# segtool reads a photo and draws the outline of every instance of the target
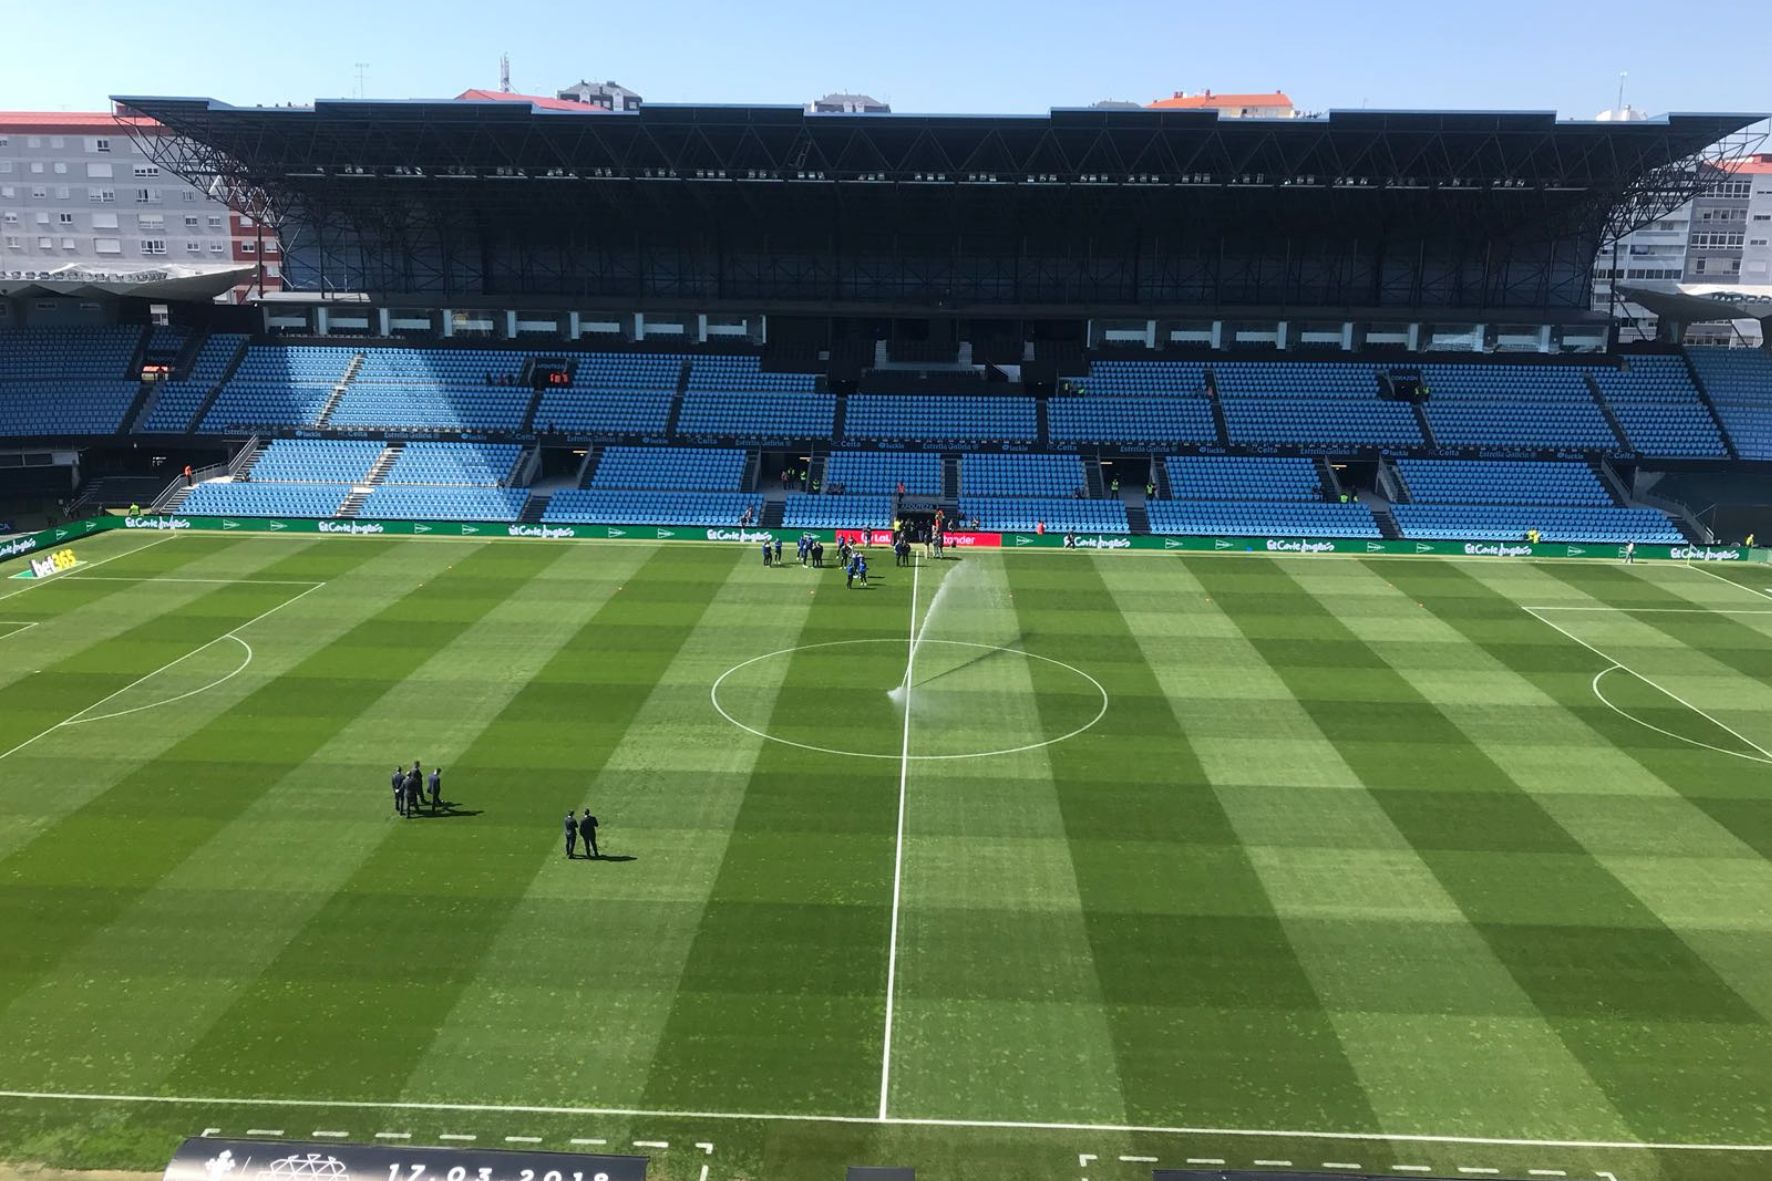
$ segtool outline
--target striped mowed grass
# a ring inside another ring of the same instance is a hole
[[[1584,563],[980,553],[903,570],[880,560],[865,591],[831,571],[763,568],[747,547],[109,535],[84,544],[73,573],[0,591],[0,1154],[81,1166],[154,1167],[182,1134],[443,1138],[651,1141],[659,1175],[823,1177],[844,1163],[910,1163],[977,1176],[1087,1175],[1114,1177],[1187,1160],[1358,1164],[1364,1171],[1748,1178],[1772,1164],[1772,892],[1772,604],[1752,572]],[[394,816],[388,771],[416,760],[443,767],[445,815]],[[564,858],[560,816],[588,806],[601,817],[604,861]]]

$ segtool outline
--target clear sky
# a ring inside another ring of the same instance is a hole
[[[1407,107],[1549,109],[1584,119],[1613,104],[1620,71],[1629,71],[1627,100],[1651,112],[1772,110],[1772,74],[1765,48],[1719,41],[1702,49],[1684,5],[1644,0],[1415,0],[1408,2],[1121,0],[755,0],[719,3],[708,0],[315,0],[262,4],[193,0],[0,0],[0,110],[101,110],[109,94],[202,95],[245,105],[355,95],[361,61],[369,98],[449,97],[469,87],[497,87],[499,52],[509,52],[515,89],[546,94],[583,78],[618,80],[654,102],[800,103],[835,89],[871,93],[905,112],[1037,112],[1110,98],[1147,102],[1178,90],[1287,91],[1303,109]]]

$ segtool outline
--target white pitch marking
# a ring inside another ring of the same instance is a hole
[[[607,1144],[607,1140],[603,1138],[572,1138],[569,1144],[583,1146],[599,1146]]]
[[[252,649],[237,633],[279,611],[325,585],[325,583],[310,583],[306,589],[217,637],[141,676],[63,721],[55,724],[0,754],[1,761],[61,728],[118,717],[178,701],[221,684],[237,675],[251,663]],[[83,716],[144,682],[224,640],[233,640],[247,650],[247,660],[226,676],[199,689],[150,705],[89,718]]]
[[[1078,1153],[1079,1168],[1085,1168],[1089,1163],[1098,1159],[1097,1154]]]
[[[1692,704],[1670,690],[1638,672],[1544,616],[1528,609],[1529,614],[1573,641],[1688,708],[1739,739],[1763,757],[1759,761],[1772,762],[1772,753],[1707,712]],[[1600,699],[1623,716],[1636,720],[1601,697]],[[1595,676],[1596,683],[1599,675],[1611,670],[1601,670],[1601,674]],[[1749,758],[1753,756],[1740,755]]]
[[[40,621],[18,621],[0,620],[0,628],[12,628],[13,630],[5,632],[0,638],[2,639],[21,634],[25,631],[38,626]]]
[[[248,1136],[262,1135],[273,1136],[282,1136],[285,1134],[283,1129],[248,1128],[246,1132]]]
[[[1566,1171],[1553,1169],[1528,1169],[1528,1176],[1553,1177],[1567,1177]]]
[[[1618,1181],[1618,1178],[1613,1173],[1605,1171],[1600,1171],[1595,1174],[1606,1181]]]
[[[722,1120],[874,1126],[975,1128],[983,1129],[1192,1136],[1255,1137],[1356,1142],[1447,1144],[1498,1147],[1772,1154],[1772,1144],[1720,1144],[1668,1141],[1545,1139],[1410,1133],[1104,1124],[907,1117],[880,1119],[870,1115],[854,1115],[736,1112],[538,1105],[198,1096],[138,1095],[114,1093],[29,1091],[0,1089],[0,1098],[74,1102],[164,1104],[218,1107],[251,1107],[498,1114],[514,1113],[547,1116]]]
[[[704,1163],[701,1167],[699,1175],[699,1181],[708,1181],[710,1166]]]
[[[218,1127],[207,1127],[202,1131],[201,1136],[208,1137],[220,1132],[222,1130]]]
[[[411,1134],[402,1132],[379,1132],[374,1134],[376,1138],[380,1139],[403,1140],[411,1140]]]
[[[317,1138],[346,1138],[349,1132],[333,1130],[315,1130],[310,1134]]]
[[[1645,728],[1682,742],[1718,753],[1751,761],[1765,763],[1772,761],[1743,751],[1735,751],[1670,731],[1628,713],[1611,702],[1600,689],[1600,682],[1606,674],[1616,671],[1631,672],[1617,663],[1596,674],[1590,683],[1590,689],[1599,700],[1621,716]],[[1660,691],[1660,685],[1653,685]]]
[[[712,1155],[714,1148],[713,1142],[695,1142],[694,1147],[703,1150],[707,1155]]]
[[[118,559],[136,554],[158,545],[174,540],[177,535],[173,534],[159,538],[144,545],[85,564],[85,569],[92,569]],[[0,599],[8,598],[48,584],[53,580],[25,580],[25,585],[0,596]],[[64,582],[75,578],[80,575],[80,567],[77,568],[54,582]],[[145,576],[140,580],[145,581],[151,580],[153,576]],[[97,536],[88,533],[87,537]]]
[[[503,1140],[508,1143],[541,1143],[541,1137],[537,1136],[506,1135]]]
[[[118,576],[83,576],[79,581],[144,582],[179,584],[261,585],[270,586],[284,585],[297,586],[317,586],[325,584],[312,580],[274,579],[263,579],[251,577],[233,578],[194,578],[160,575]]]
[[[1579,612],[1611,612],[1628,614],[1661,613],[1721,615],[1772,615],[1772,609],[1718,608],[1700,606],[1686,607],[1624,607],[1605,605],[1553,605],[1529,606],[1522,608],[1533,613],[1544,611]]]
[[[1291,1167],[1293,1162],[1291,1160],[1271,1159],[1257,1159],[1253,1162],[1256,1166],[1279,1167]]]
[[[477,1135],[471,1134],[441,1133],[440,1140],[455,1141],[472,1142],[477,1140]]]
[[[1117,1158],[1120,1162],[1133,1163],[1157,1163],[1158,1158],[1153,1156],[1125,1155],[1121,1155]]]
[[[907,637],[907,658],[903,685],[905,693],[898,792],[888,970],[885,988],[885,1004],[878,1116],[882,1120],[887,1119],[895,1006],[896,961],[902,881],[903,856],[912,709],[912,681],[917,633],[917,607],[920,567],[913,565],[913,580]]]
[[[1420,1165],[1392,1165],[1393,1171],[1426,1173],[1431,1171],[1430,1166]]]
[[[1499,1168],[1459,1166],[1457,1171],[1462,1174],[1471,1175],[1498,1175],[1500,1171]]]
[[[1185,1163],[1190,1164],[1222,1165],[1226,1163],[1225,1158],[1186,1158]]]
[[[1332,1169],[1359,1170],[1363,1167],[1357,1163],[1335,1162],[1326,1161],[1322,1163],[1322,1167]]]
[[[634,1140],[632,1146],[639,1147],[661,1149],[665,1149],[669,1148],[669,1142],[665,1141],[639,1140]]]
[[[1686,568],[1738,588],[1743,591],[1763,598],[1772,596],[1772,589],[1762,592],[1739,582],[1725,577],[1699,565],[1694,565],[1687,561]]]

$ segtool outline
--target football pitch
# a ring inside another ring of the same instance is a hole
[[[766,569],[751,546],[144,535],[117,531],[76,546],[82,565],[52,579],[0,583],[0,1160],[156,1170],[184,1134],[645,1152],[656,1176],[700,1180],[836,1178],[844,1164],[911,1164],[927,1177],[1131,1179],[1158,1167],[1288,1168],[1380,1174],[1748,1181],[1772,1169],[1772,570],[1647,564],[1005,552],[899,568],[876,550],[871,587],[850,589],[836,570]],[[388,773],[415,760],[444,767],[440,815],[395,816]],[[564,857],[561,816],[588,807],[601,818],[602,860]]]

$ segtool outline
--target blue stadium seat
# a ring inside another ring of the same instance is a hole
[[[1592,372],[1616,418],[1624,428],[1633,448],[1644,455],[1678,457],[1724,457],[1728,454],[1715,419],[1702,402],[1690,376],[1685,359],[1678,356],[1633,356],[1625,358],[1621,369],[1596,368]]]
[[[1478,461],[1398,459],[1396,466],[1413,503],[1615,506],[1616,501],[1586,463],[1543,461]]]
[[[1033,442],[1037,436],[1035,402],[1031,398],[1004,396],[851,395],[846,402],[845,437],[851,439],[962,443]]]
[[[1717,410],[1717,414],[1741,458],[1759,460],[1772,459],[1772,355],[1762,349],[1709,347],[1695,347],[1688,350],[1693,366]]]
[[[115,433],[140,389],[139,376],[127,371],[144,332],[140,326],[119,325],[87,328],[36,327],[0,330],[0,436],[65,435],[94,435]]]
[[[163,381],[156,389],[153,404],[141,427],[144,432],[183,432],[191,427],[193,418],[205,398],[220,380],[225,370],[249,338],[245,334],[217,333],[209,336],[204,342],[187,373],[173,380]]]
[[[515,522],[520,516],[530,494],[527,488],[479,487],[437,487],[414,485],[381,485],[369,493],[358,513],[358,517],[375,519]]]
[[[330,518],[336,515],[349,491],[343,484],[251,482],[224,481],[205,482],[193,488],[182,504],[180,512],[196,515]]]
[[[1001,498],[963,495],[960,501],[960,517],[967,527],[976,519],[979,530],[995,532],[1032,531],[1042,525],[1048,533],[1061,532],[1128,533],[1130,528],[1122,501],[1029,497]]]
[[[343,485],[362,484],[367,478],[370,470],[385,448],[381,442],[353,440],[280,439],[270,443],[249,469],[247,475],[253,482],[320,483]]]
[[[893,497],[886,495],[866,494],[819,495],[792,493],[787,497],[782,527],[809,529],[889,529],[893,520]]]
[[[1405,538],[1461,540],[1505,540],[1522,538],[1528,529],[1538,529],[1547,542],[1623,543],[1628,541],[1681,544],[1687,540],[1665,515],[1648,508],[1487,505],[1396,504],[1392,511]]]
[[[611,447],[603,452],[586,487],[612,489],[645,489],[699,491],[737,491],[743,483],[748,453],[738,449]]]
[[[1221,502],[1157,500],[1146,506],[1153,533],[1163,535],[1227,536],[1264,536],[1377,539],[1383,535],[1367,507],[1357,502],[1270,502],[1251,501]]]
[[[497,486],[508,484],[524,448],[516,444],[500,444],[433,442],[415,442],[405,444],[382,479],[385,484]]]
[[[825,491],[840,489],[848,493],[882,493],[895,494],[900,483],[904,485],[907,494],[915,496],[939,496],[943,490],[943,467],[941,454],[934,452],[872,452],[836,451],[828,457],[824,475]]]
[[[961,493],[963,497],[1018,497],[1023,496],[1053,498],[1073,497],[1087,493],[1087,481],[1082,460],[1074,454],[980,453],[964,455],[961,461]]]
[[[673,526],[737,526],[749,509],[752,522],[760,520],[763,504],[761,494],[737,492],[700,492],[594,489],[579,489],[554,494],[543,513],[543,520],[550,523]]]
[[[1324,501],[1321,479],[1314,460],[1294,457],[1173,456],[1165,459],[1170,497],[1177,500]]]

